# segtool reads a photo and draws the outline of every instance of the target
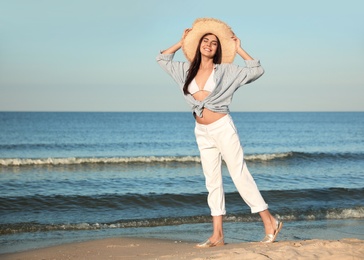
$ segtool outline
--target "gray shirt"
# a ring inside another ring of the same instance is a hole
[[[246,66],[243,67],[228,63],[220,64],[215,64],[215,69],[214,80],[216,84],[216,88],[203,100],[201,101],[196,100],[191,94],[183,95],[190,106],[192,110],[197,116],[202,117],[203,109],[206,108],[214,112],[223,113],[229,113],[229,108],[234,92],[241,86],[249,83],[259,78],[264,72],[264,71],[260,64],[259,60],[245,60]],[[156,59],[159,64],[167,73],[171,75],[180,88],[183,94],[183,88],[187,74],[189,69],[190,63],[186,62],[176,61],[173,60],[174,54],[159,54]]]

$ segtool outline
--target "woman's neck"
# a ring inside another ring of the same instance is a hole
[[[202,58],[199,68],[200,69],[210,69],[214,67],[213,59]]]

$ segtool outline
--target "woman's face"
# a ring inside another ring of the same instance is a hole
[[[215,56],[217,48],[218,48],[218,41],[216,36],[211,34],[211,35],[204,36],[202,40],[200,45],[200,49],[201,55],[211,58],[212,58]]]

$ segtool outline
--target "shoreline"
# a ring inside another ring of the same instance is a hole
[[[116,239],[110,245],[135,244],[144,244],[139,248],[150,247],[149,244],[157,241],[170,242],[179,248],[182,247],[181,251],[192,252],[194,245],[208,237],[211,233],[211,223],[202,223],[198,224],[191,224],[137,228],[126,228],[122,229],[118,228],[94,230],[84,230],[43,232],[41,231],[0,236],[0,260],[4,256],[8,256],[20,254],[24,257],[31,252],[37,252],[49,248],[56,248],[70,245],[78,245],[84,243],[93,243],[95,240],[95,248],[101,249],[98,244],[109,239]],[[274,244],[277,247],[283,243],[287,246],[296,248],[299,243],[309,241],[343,241],[347,239],[364,241],[364,220],[360,219],[344,219],[339,220],[291,221],[285,221],[285,225]],[[252,246],[256,245],[261,246],[260,240],[262,239],[264,230],[260,222],[224,222],[225,243],[228,244],[220,249],[245,247],[247,245]],[[65,259],[58,256],[44,259]],[[25,259],[23,258],[8,258],[11,259]],[[142,242],[129,242],[134,240]],[[157,243],[155,247],[160,247]],[[118,255],[123,252],[115,253]]]
[[[224,246],[203,249],[195,248],[195,243],[161,239],[139,238],[106,238],[104,239],[92,240],[84,242],[77,242],[14,253],[0,254],[0,258],[4,260],[27,259],[27,260],[50,259],[104,259],[108,258],[137,259],[243,259],[284,259],[338,259],[342,260],[349,259],[363,259],[364,253],[364,240],[353,238],[345,238],[338,240],[321,240],[323,239],[278,241],[271,244],[263,244],[259,242],[228,243]]]

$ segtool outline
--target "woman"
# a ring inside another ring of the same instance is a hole
[[[221,170],[221,159],[225,161],[233,181],[243,199],[251,209],[251,213],[259,213],[263,221],[266,235],[261,242],[268,243],[274,242],[283,224],[272,216],[253,179],[243,159],[243,151],[238,134],[229,113],[228,107],[231,102],[233,94],[238,88],[259,78],[264,72],[258,60],[254,60],[240,45],[240,40],[233,33],[228,25],[216,19],[208,18],[200,18],[195,21],[192,28],[184,31],[182,38],[178,43],[163,51],[157,56],[157,61],[162,68],[173,77],[182,90],[187,103],[191,106],[196,122],[195,133],[208,192],[208,204],[210,208],[213,222],[213,233],[207,240],[197,245],[197,247],[210,247],[224,245],[223,224],[223,217],[226,213],[225,208],[225,202]],[[183,62],[173,61],[173,56],[181,47],[185,55],[190,62]],[[247,67],[241,67],[231,64],[237,52],[245,61]]]

